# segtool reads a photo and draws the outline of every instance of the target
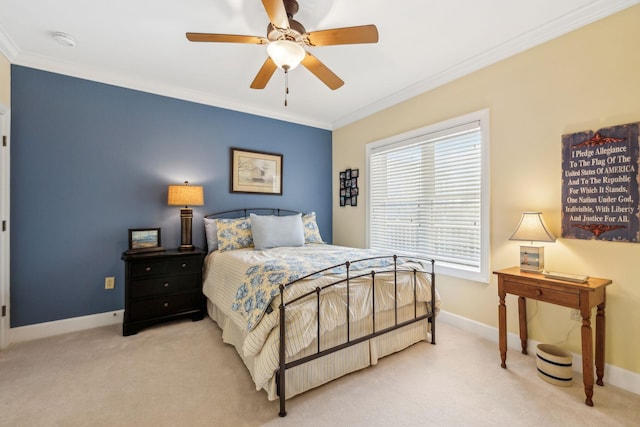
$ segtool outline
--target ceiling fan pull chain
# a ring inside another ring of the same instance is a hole
[[[285,95],[284,106],[287,107],[288,105],[287,101],[287,97],[289,92],[288,83],[288,68],[290,68],[286,66],[284,67],[285,79]]]

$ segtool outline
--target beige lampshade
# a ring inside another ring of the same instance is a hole
[[[556,240],[555,236],[549,231],[542,217],[542,212],[524,212],[518,225],[509,240],[526,241],[553,242]]]
[[[168,205],[173,206],[200,206],[204,205],[203,186],[193,186],[188,184],[188,180],[182,185],[168,185]]]

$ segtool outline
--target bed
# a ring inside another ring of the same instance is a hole
[[[434,260],[331,245],[323,242],[313,213],[304,214],[283,209],[241,209],[210,214],[205,217],[205,228],[209,253],[205,259],[203,278],[203,292],[207,300],[207,312],[223,331],[223,341],[234,346],[250,373],[257,390],[264,389],[270,400],[280,399],[280,416],[286,416],[285,400],[354,371],[376,364],[378,359],[424,340],[435,344],[435,321],[439,303],[435,287]]]

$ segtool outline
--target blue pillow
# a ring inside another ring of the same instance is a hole
[[[293,247],[303,246],[305,242],[304,229],[302,221],[301,214],[282,216],[267,216],[250,214],[252,235],[253,239],[254,247],[259,250],[263,249],[286,246]]]

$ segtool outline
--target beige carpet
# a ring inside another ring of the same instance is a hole
[[[181,321],[147,329],[134,336],[122,337],[118,326],[106,327],[18,344],[0,353],[0,425],[5,426],[568,426],[637,426],[640,419],[640,396],[607,385],[595,389],[593,408],[585,406],[581,378],[575,374],[572,387],[556,387],[536,377],[535,359],[511,350],[508,355],[508,370],[500,369],[497,345],[440,322],[437,346],[421,342],[402,352],[383,359],[375,366],[350,375],[287,401],[288,417],[277,417],[278,403],[267,401],[265,392],[256,391],[244,366],[233,349],[221,342],[221,331],[209,318],[199,322]]]

